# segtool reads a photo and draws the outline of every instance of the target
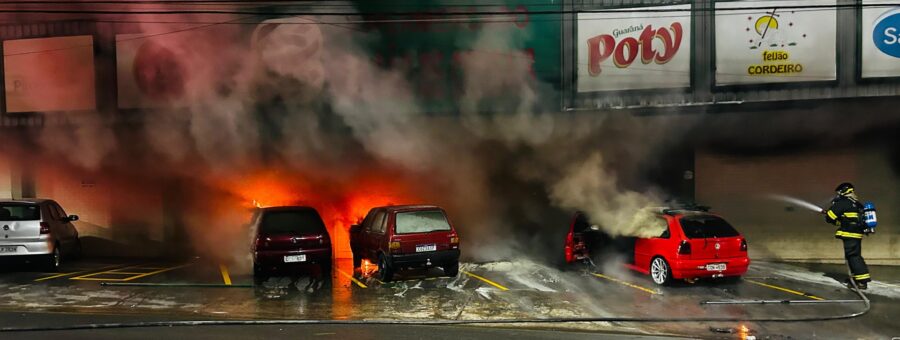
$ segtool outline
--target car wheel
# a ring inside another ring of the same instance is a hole
[[[54,272],[58,271],[61,263],[61,255],[60,250],[58,245],[55,245],[52,253],[48,256],[47,263],[47,267],[49,271]]]
[[[443,267],[443,271],[445,275],[446,276],[451,277],[455,277],[458,275],[459,271],[459,263],[458,261],[454,261],[454,262],[447,264]]]
[[[80,238],[75,240],[75,246],[73,252],[73,257],[74,259],[78,259],[82,258],[83,254],[83,250]]]
[[[361,267],[362,257],[356,254],[353,254],[353,268],[356,269]]]
[[[388,282],[392,280],[393,273],[387,262],[387,258],[383,255],[379,255],[378,268],[379,280],[383,282]]]
[[[333,266],[332,261],[328,261],[320,265],[320,272],[323,278],[326,278],[331,276]]]
[[[266,276],[266,270],[261,267],[255,263],[253,265],[253,283],[259,285],[266,281],[267,277]]]
[[[650,272],[652,279],[656,284],[661,285],[669,284],[672,280],[672,276],[671,269],[666,261],[661,257],[656,257],[652,260],[650,268]]]

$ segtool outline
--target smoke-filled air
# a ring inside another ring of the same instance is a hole
[[[189,227],[187,237],[197,252],[246,264],[247,224],[252,207],[286,204],[309,204],[320,210],[332,234],[342,235],[374,205],[429,203],[444,206],[461,234],[462,244],[471,260],[492,260],[535,251],[536,230],[567,229],[571,213],[584,210],[596,224],[612,235],[645,236],[658,234],[641,209],[660,205],[665,193],[646,185],[634,169],[655,152],[664,133],[662,118],[625,116],[607,117],[545,111],[537,106],[540,96],[558,96],[558,90],[535,79],[528,56],[518,51],[504,28],[484,29],[473,45],[485,47],[459,57],[462,72],[457,106],[450,112],[425,114],[422,95],[410,82],[411,65],[400,60],[378,60],[365,46],[379,38],[378,33],[354,22],[359,18],[346,17],[347,23],[335,23],[336,17],[320,18],[311,16],[268,20],[248,30],[248,25],[221,25],[178,31],[183,28],[147,24],[140,34],[151,40],[158,55],[174,56],[179,63],[135,71],[138,76],[155,78],[157,84],[178,84],[157,89],[153,114],[140,122],[138,134],[114,133],[113,126],[123,120],[100,113],[83,115],[77,129],[63,133],[46,130],[36,138],[43,151],[38,157],[70,157],[72,167],[86,172],[103,170],[109,177],[140,178],[160,186],[173,187],[180,202],[166,202],[183,210],[176,222]],[[145,186],[125,184],[119,190],[141,197]],[[348,251],[338,235],[335,242],[338,257]],[[119,209],[142,209],[120,205]]]

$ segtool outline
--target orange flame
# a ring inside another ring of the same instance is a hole
[[[378,269],[377,265],[373,263],[366,259],[363,259],[360,268],[360,274],[365,277],[369,277],[373,275],[377,270]]]
[[[246,208],[256,208],[286,205],[300,205],[311,206],[317,209],[325,222],[331,237],[336,258],[348,258],[352,256],[349,246],[349,227],[363,219],[370,209],[377,206],[397,204],[417,203],[418,199],[410,193],[405,183],[393,176],[382,174],[369,174],[338,183],[331,183],[307,181],[294,177],[289,177],[273,170],[227,182],[225,188],[243,201],[242,205]]]

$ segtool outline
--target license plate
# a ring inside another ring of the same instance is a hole
[[[3,246],[5,247],[0,247],[0,253],[16,253],[17,251],[17,247],[15,246]]]
[[[718,264],[707,264],[706,266],[706,270],[709,271],[725,271],[726,269],[726,264],[724,263],[720,263]]]
[[[416,248],[416,252],[423,252],[436,251],[436,246],[435,244],[432,244],[428,245],[417,245]]]
[[[305,262],[306,260],[306,255],[302,254],[300,255],[292,255],[284,256],[284,262],[286,263],[299,262]]]

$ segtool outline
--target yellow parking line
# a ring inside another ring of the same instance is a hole
[[[145,272],[130,272],[112,271],[107,271],[103,273],[106,274],[113,274],[132,275],[139,275],[147,273]]]
[[[744,279],[744,281],[761,286],[781,291],[810,298],[816,300],[826,300],[822,298],[811,294],[810,294],[782,287],[777,286],[756,281],[747,279]]]
[[[594,276],[627,286],[636,289],[652,294],[659,294],[658,292],[651,289],[634,284],[618,279],[605,275],[597,273],[592,273]]]
[[[71,275],[81,273],[79,272],[72,272],[70,273],[62,273],[46,277],[39,278],[34,280],[34,282],[38,282],[46,280],[48,280],[60,277]]]
[[[481,276],[465,271],[459,271],[471,277],[478,279],[482,281],[503,291],[508,291],[509,289],[497,283],[487,279]]]
[[[149,276],[154,275],[173,270],[189,266],[192,264],[183,264],[185,265],[176,266],[162,269],[151,272],[140,274],[142,275],[137,275],[130,277],[124,279],[124,281],[129,281]]]
[[[226,266],[220,263],[219,268],[225,285],[232,285],[232,282],[230,277],[229,272]]]
[[[342,275],[348,278],[357,285],[362,288],[367,288],[367,286],[352,276],[336,268],[332,268],[336,271]]]
[[[124,265],[115,265],[107,266],[96,269],[84,270],[75,272],[65,273],[61,273],[53,275],[46,277],[39,278],[34,280],[34,282],[39,282],[43,281],[71,275],[76,275],[93,271],[98,270],[102,271],[107,269],[128,266],[128,264]]]

